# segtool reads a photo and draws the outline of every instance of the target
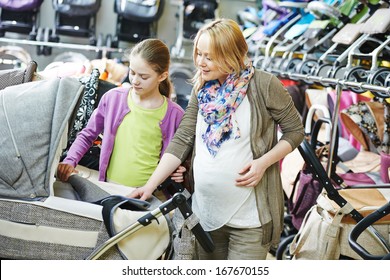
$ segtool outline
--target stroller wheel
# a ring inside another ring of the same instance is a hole
[[[92,46],[96,46],[98,41],[99,40],[95,37],[97,36],[92,35],[94,36],[89,37],[89,45]]]
[[[388,68],[379,68],[379,69],[369,75],[368,79],[368,83],[373,85],[380,86],[385,86],[385,84],[388,76],[389,78],[390,74],[390,69]],[[380,92],[375,92],[373,91],[374,94],[381,97],[386,98],[390,97],[384,93]]]
[[[261,63],[261,69],[266,70],[268,70],[272,64],[273,57],[264,57],[264,58]]]
[[[347,69],[346,66],[337,66],[329,71],[330,77],[332,78],[341,80],[345,77]]]
[[[384,85],[386,87],[390,87],[390,75],[388,75],[385,80]]]
[[[267,63],[266,62],[267,67],[266,70],[272,73],[276,73],[279,71],[276,71],[278,67],[279,62],[280,64],[280,60],[281,58],[279,57],[272,57],[272,59],[271,57]]]
[[[282,71],[284,71],[290,73],[296,73],[296,67],[301,61],[301,59],[297,58],[293,58],[289,60],[287,60],[285,61],[282,66]]]
[[[323,64],[313,69],[312,75],[321,77],[326,78],[330,78],[331,74],[332,66],[331,64]]]
[[[264,63],[265,57],[263,56],[258,56],[258,57],[254,59],[253,64],[256,69],[262,69],[263,61]]]
[[[317,60],[311,59],[307,59],[309,60],[305,60],[298,64],[296,68],[298,73],[304,75],[310,75],[313,69],[317,67],[318,67],[319,64]],[[304,81],[308,84],[313,84],[314,82],[310,80],[306,80]]]
[[[43,39],[44,42],[50,42],[52,30],[50,28],[46,27],[44,30]],[[42,54],[45,56],[50,56],[52,53],[52,47],[47,46],[43,46],[42,49]]]
[[[31,31],[28,35],[28,40],[35,41],[37,38],[37,32],[35,30]],[[4,37],[2,36],[1,35],[0,33],[0,36],[1,37]]]
[[[380,68],[368,76],[368,83],[371,84],[379,86],[385,86],[385,82],[390,73],[390,69],[388,68]]]
[[[99,33],[97,39],[96,43],[96,47],[98,47],[97,51],[96,49],[97,54],[96,58],[98,59],[102,58],[103,54],[102,50],[101,49],[104,45],[104,37],[102,33]]]
[[[114,36],[112,40],[111,47],[114,48],[118,48],[119,46],[119,40],[118,36]]]
[[[279,245],[276,251],[276,256],[275,256],[277,260],[291,260],[293,256],[290,253],[290,246],[295,236],[295,234],[293,234],[283,239]]]
[[[367,69],[365,67],[361,66],[356,66],[345,72],[344,76],[345,80],[354,82],[363,83],[367,83],[368,77]],[[358,94],[364,92],[367,91],[359,87],[354,87],[350,89]]]
[[[39,27],[37,31],[36,37],[36,41],[38,41],[43,42],[44,40],[44,31],[42,27]],[[36,48],[37,54],[38,56],[43,54],[43,46],[38,45]]]
[[[108,48],[111,48],[113,44],[112,40],[112,36],[111,34],[107,34],[105,42],[105,46]],[[107,51],[106,54],[106,56],[107,58],[111,58],[111,52]]]
[[[332,73],[332,68],[333,68],[332,64],[326,64],[328,63],[320,65],[313,69],[312,75],[324,78],[329,78],[332,76],[331,71]],[[328,83],[320,82],[321,85],[325,86],[329,86],[329,84]]]
[[[275,62],[273,66],[273,73],[274,73],[280,76],[285,76],[283,75],[282,66],[285,60],[285,58],[279,57],[278,57]]]

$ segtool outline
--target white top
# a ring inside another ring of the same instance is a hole
[[[258,216],[254,190],[253,187],[239,187],[235,186],[235,180],[239,175],[239,171],[248,163],[253,160],[253,156],[250,146],[250,106],[246,96],[236,111],[236,116],[239,128],[241,133],[241,137],[237,139],[232,138],[222,143],[221,147],[213,159],[201,137],[196,137],[196,155],[194,159],[193,167],[195,180],[195,191],[193,196],[192,207],[193,211],[199,218],[203,228],[207,231],[215,230],[226,224],[233,227],[243,228],[260,227],[260,222]],[[196,135],[201,135],[207,130],[207,125],[202,116],[198,112],[198,118],[196,131]]]

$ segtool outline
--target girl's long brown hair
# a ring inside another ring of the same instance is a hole
[[[130,53],[130,56],[139,55],[149,64],[156,73],[161,74],[165,72],[169,72],[170,62],[170,53],[168,48],[165,43],[158,39],[146,39],[140,42],[134,46]],[[159,84],[159,89],[160,93],[170,99],[171,94],[173,90],[173,86],[168,74],[168,77]]]

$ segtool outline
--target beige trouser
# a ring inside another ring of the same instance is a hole
[[[215,248],[214,252],[210,253],[205,252],[201,246],[197,242],[197,253],[200,260],[225,260],[223,259],[232,260],[265,260],[270,247],[261,245],[262,235],[262,227],[254,228],[234,228],[227,226],[223,226],[222,228],[209,232],[215,245]]]

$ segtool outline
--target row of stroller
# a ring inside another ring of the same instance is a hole
[[[282,80],[300,111],[305,128],[306,138],[297,150],[282,161],[282,175],[286,192],[285,225],[280,246],[271,252],[279,259],[375,259],[390,258],[390,248],[389,237],[390,229],[388,216],[390,205],[388,170],[389,147],[388,138],[389,129],[388,78],[390,11],[388,1],[262,1],[262,10],[246,9],[238,15],[250,48],[250,55],[255,67],[274,73]],[[317,138],[319,131],[326,136],[321,139]]]
[[[256,67],[269,71],[283,78],[294,79],[294,74],[297,74],[350,81],[388,87],[390,83],[389,68],[389,45],[390,11],[388,1],[379,1],[375,0],[366,2],[351,0],[339,1],[316,1],[281,2],[266,1],[267,5],[263,6],[262,17],[262,25],[254,29],[247,39],[252,51],[252,58]],[[353,87],[350,89],[360,94],[366,90],[359,87]],[[306,84],[314,84],[310,79],[305,79]],[[326,86],[326,82],[321,83]]]
[[[155,37],[157,33],[157,22],[163,11],[164,5],[164,1],[138,1],[114,0],[114,11],[117,15],[116,29],[114,35],[108,34],[105,39],[102,33],[97,34],[96,29],[96,18],[101,6],[101,0],[83,0],[79,1],[69,0],[53,0],[52,3],[55,20],[53,28],[40,26],[39,22],[40,18],[40,10],[43,0],[13,1],[3,0],[0,3],[0,37],[5,37],[7,32],[26,34],[28,39],[33,41],[48,42],[60,42],[60,35],[84,38],[88,38],[90,46],[117,48],[120,41],[133,42],[138,42],[146,38]],[[51,55],[51,47],[44,46],[37,49],[38,54]]]
[[[4,37],[7,32],[14,32],[28,35],[29,40],[48,42],[59,42],[59,35],[89,38],[90,45],[101,47],[104,46],[108,48],[117,48],[120,41],[133,42],[138,42],[144,39],[157,36],[157,22],[160,18],[163,12],[165,4],[165,0],[148,0],[142,1],[114,0],[114,11],[117,15],[117,20],[115,34],[108,34],[105,39],[101,33],[96,34],[96,18],[101,6],[101,0],[83,0],[79,1],[69,0],[53,0],[52,4],[55,15],[55,24],[53,28],[43,27],[39,27],[39,14],[40,8],[44,0],[14,1],[0,0],[0,37]],[[181,25],[177,27],[180,34],[180,39],[190,39],[194,36],[201,25],[207,20],[215,18],[215,11],[218,6],[218,0],[196,0],[192,1],[179,1],[180,13],[177,17]]]

